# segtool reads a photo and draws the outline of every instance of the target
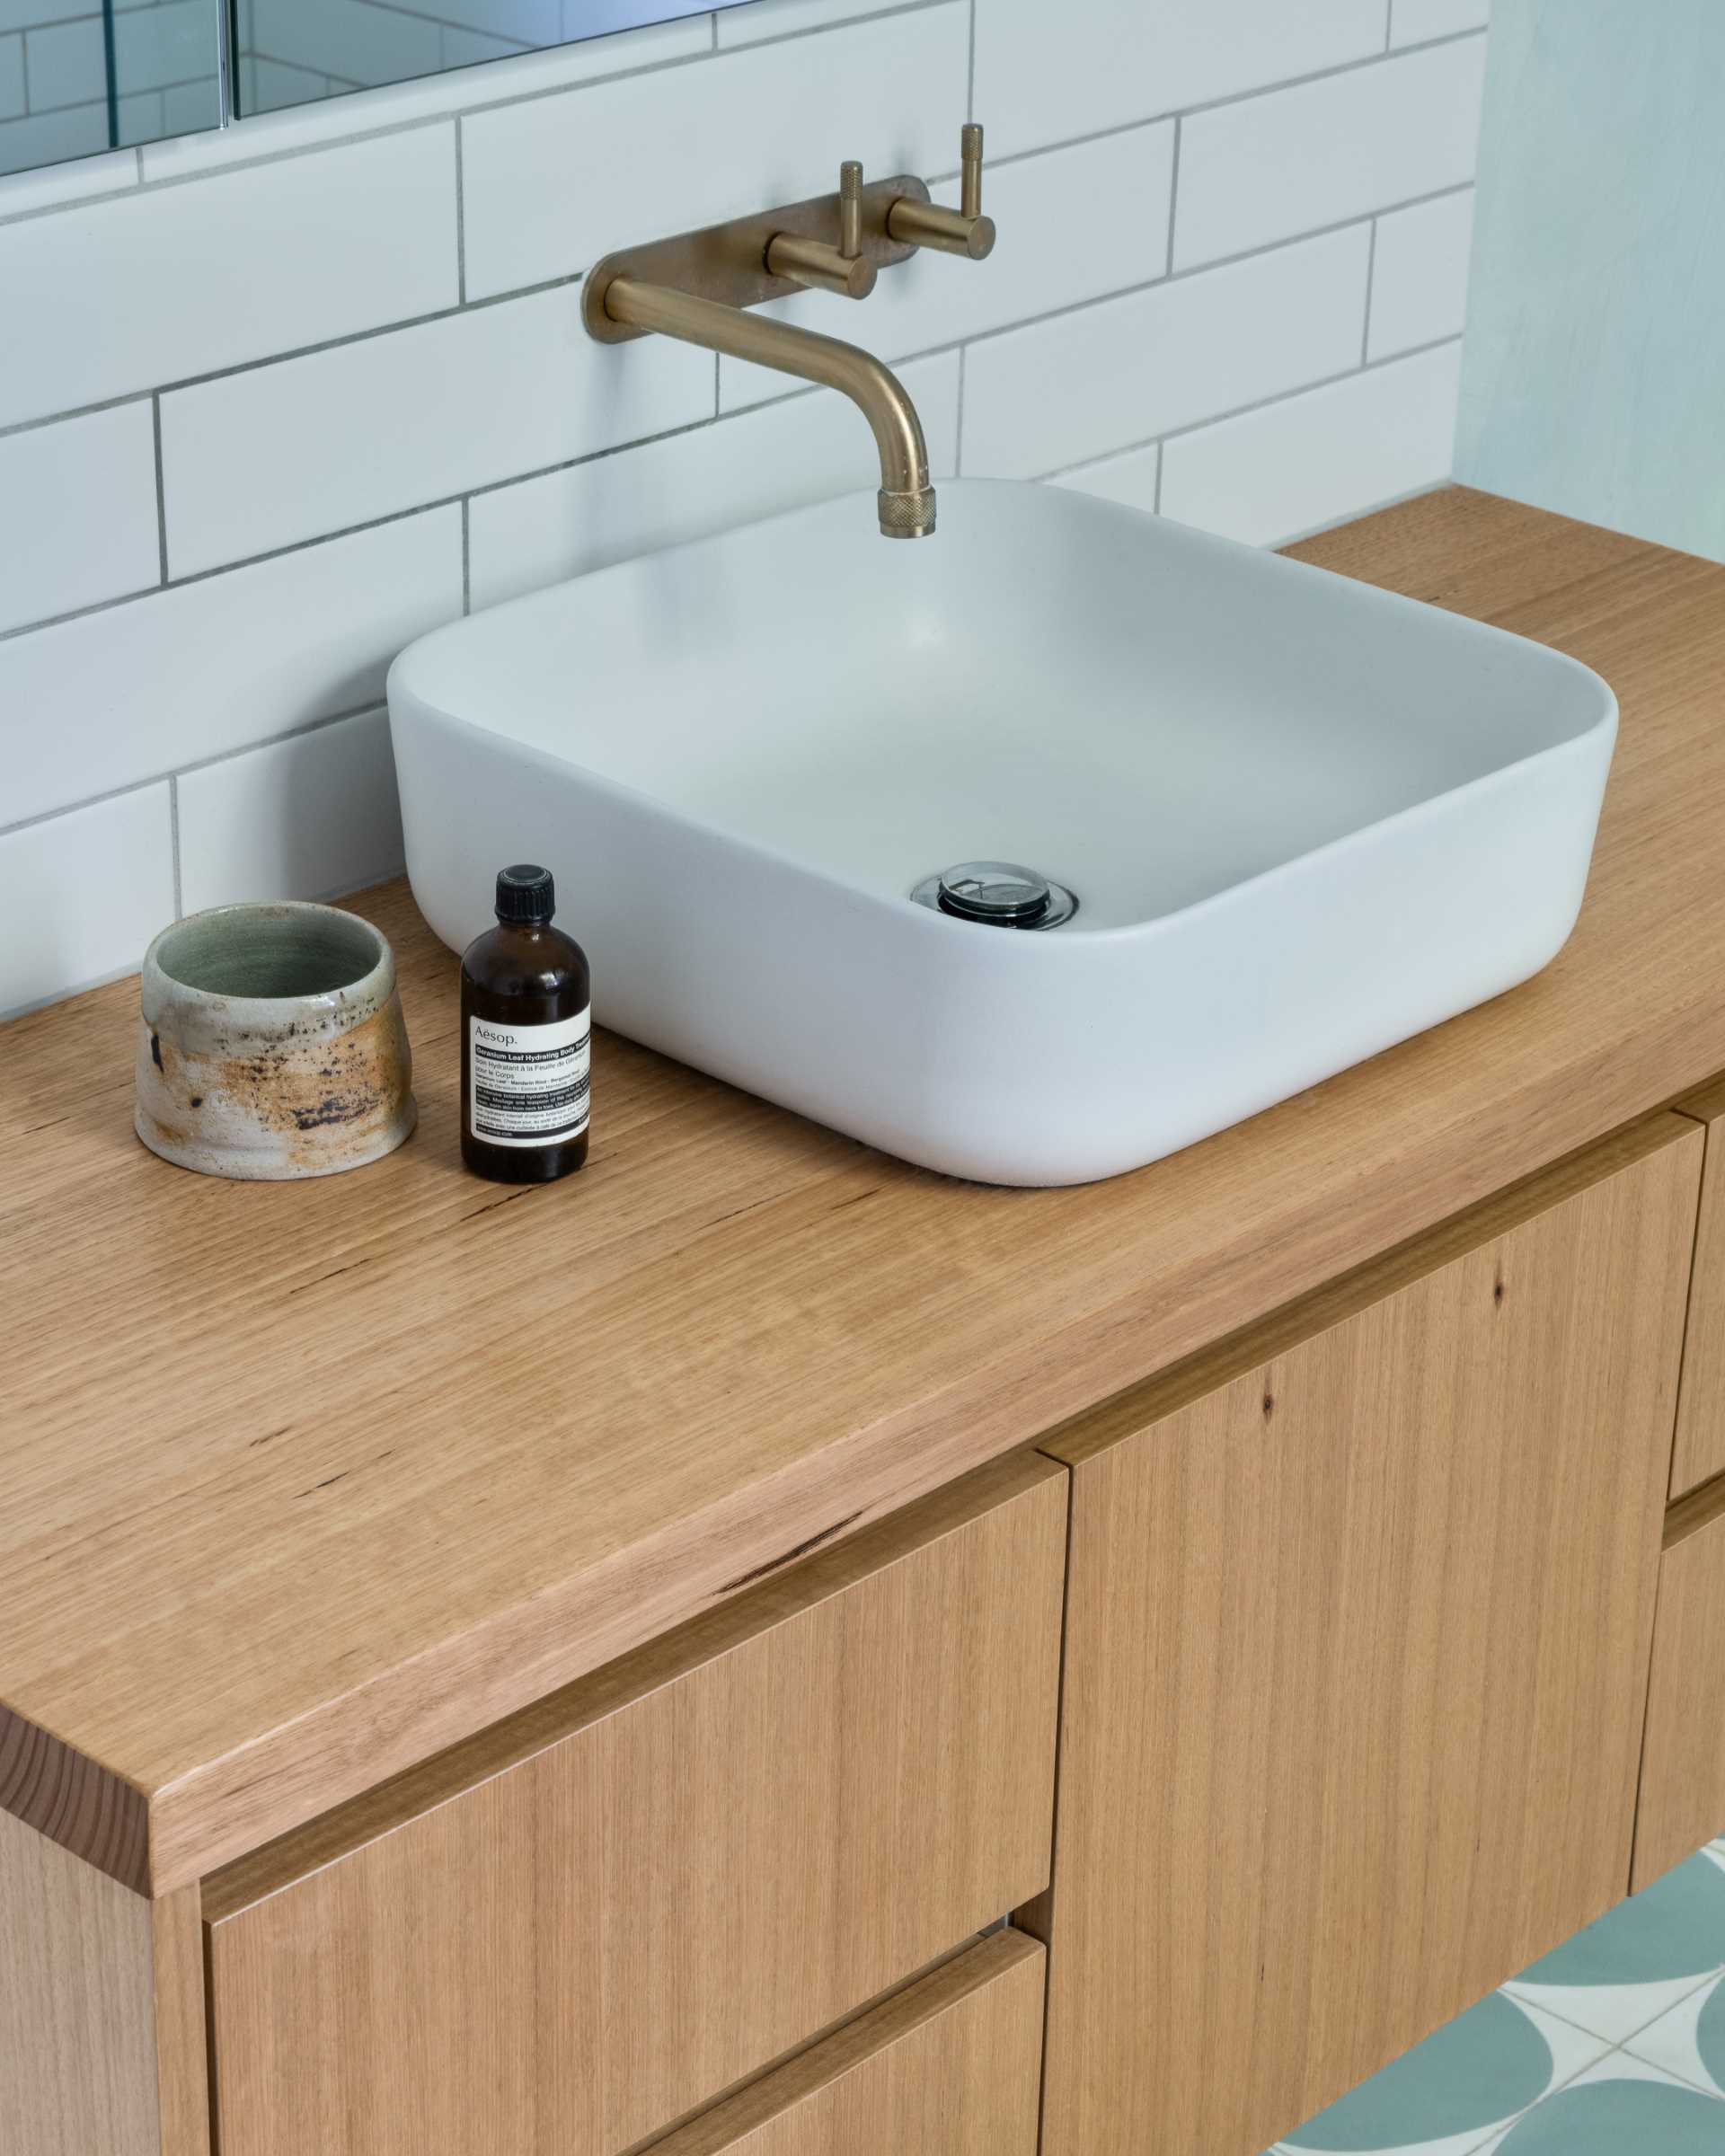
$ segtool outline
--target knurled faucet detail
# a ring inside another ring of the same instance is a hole
[[[982,210],[983,128],[970,123],[961,130],[960,208],[955,210],[933,203],[924,181],[909,174],[865,184],[859,162],[841,164],[838,191],[607,255],[584,281],[583,318],[589,334],[606,343],[657,333],[838,390],[857,405],[871,428],[880,461],[879,523],[883,535],[922,538],[935,529],[936,502],[921,423],[908,394],[889,367],[857,345],[749,310],[803,288],[861,301],[873,290],[880,272],[929,247],[972,262],[985,260],[995,245],[995,227]]]

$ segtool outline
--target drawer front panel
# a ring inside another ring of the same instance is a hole
[[[1689,1506],[1673,1508],[1661,1563],[1635,1844],[1633,1886],[1638,1890],[1725,1830],[1725,1480],[1699,1492]]]
[[[652,2147],[648,2156],[1036,2156],[1044,1983],[1044,1950],[1022,1931],[996,1933]]]
[[[1047,1883],[1065,1542],[1066,1477],[1047,1462],[1022,1458],[996,1465],[775,1579],[413,1775],[217,1877],[205,1895],[223,2156],[422,2156],[426,2149],[503,2148],[611,2156],[691,2113],[911,1975]]]

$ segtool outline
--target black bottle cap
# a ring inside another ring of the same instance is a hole
[[[553,878],[549,870],[536,864],[518,863],[498,872],[495,904],[497,919],[505,923],[544,923],[552,920],[555,903]]]

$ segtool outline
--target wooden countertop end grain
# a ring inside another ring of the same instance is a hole
[[[969,1187],[908,1168],[609,1036],[597,1046],[595,1157],[584,1174],[544,1189],[486,1186],[461,1171],[456,1138],[456,971],[398,883],[353,901],[396,945],[423,1115],[417,1137],[385,1162],[332,1180],[265,1187],[199,1179],[147,1155],[129,1128],[135,981],[115,984],[0,1029],[0,1804],[146,1893],[167,1893],[730,1595],[753,1578],[998,1454],[1725,1069],[1725,569],[1456,488],[1306,542],[1302,557],[1544,640],[1597,667],[1619,694],[1623,722],[1587,904],[1570,946],[1533,983],[1134,1176],[1040,1193]]]

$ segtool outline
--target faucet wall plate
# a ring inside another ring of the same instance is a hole
[[[790,205],[607,254],[586,275],[581,310],[586,330],[599,341],[620,342],[654,332],[610,318],[605,307],[608,286],[618,277],[674,289],[742,309],[795,294],[806,288],[792,279],[773,275],[766,267],[767,248],[778,235],[837,242],[840,233],[839,195],[832,191]],[[893,203],[907,200],[926,206],[932,197],[920,177],[903,174],[865,184],[859,194],[862,258],[882,269],[905,261],[917,252],[917,244],[892,238],[887,227]]]

